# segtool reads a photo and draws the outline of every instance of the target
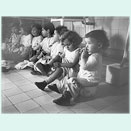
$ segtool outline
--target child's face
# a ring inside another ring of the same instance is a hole
[[[33,48],[33,50],[38,50],[40,47],[41,46],[37,44],[31,48]]]
[[[18,33],[18,28],[14,26],[13,28],[12,26],[11,32],[14,33]]]
[[[31,34],[35,37],[39,35],[39,32],[37,28],[35,27],[33,27],[31,31]]]
[[[54,37],[53,35],[54,41],[58,41],[60,39],[60,35],[58,34],[56,30],[54,32]]]
[[[43,27],[42,29],[42,33],[43,37],[47,37],[48,33],[47,32]]]
[[[25,32],[23,28],[21,27],[19,32],[20,32],[21,35],[24,35]]]
[[[85,38],[86,46],[86,48],[89,54],[92,54],[98,52],[99,48],[98,46],[98,42],[93,38],[92,38],[88,37],[90,38]]]
[[[66,46],[69,51],[73,51],[74,50],[73,45],[68,41],[70,40],[66,39],[63,41],[63,45]]]

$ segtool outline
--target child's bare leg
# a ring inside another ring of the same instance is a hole
[[[49,76],[46,81],[47,83],[48,84],[49,84],[61,76],[63,72],[62,68],[57,68],[56,71]]]
[[[53,65],[54,62],[62,62],[62,58],[58,55],[56,57],[50,60],[48,64],[51,65]]]

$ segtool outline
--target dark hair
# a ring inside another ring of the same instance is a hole
[[[10,26],[11,28],[14,27],[18,28],[19,30],[20,24],[15,22],[13,23],[11,23]]]
[[[34,24],[31,26],[31,30],[33,28],[37,28],[39,35],[41,35],[42,30],[42,26],[39,24]]]
[[[79,34],[74,31],[69,31],[65,33],[64,32],[62,39],[61,38],[62,42],[66,39],[69,39],[67,40],[75,46],[76,44],[76,46],[80,45],[80,44],[82,41],[82,39]]]
[[[109,45],[109,41],[107,37],[106,32],[103,30],[94,30],[90,32],[85,35],[86,38],[90,37],[95,39],[97,42],[101,42],[102,44],[102,49],[107,49]]]
[[[20,27],[21,29],[22,27],[24,31],[28,33],[26,34],[30,34],[31,32],[31,27],[30,26],[26,24],[22,24]]]
[[[46,23],[43,25],[42,26],[46,31],[49,30],[50,35],[53,36],[55,28],[53,24],[54,23],[48,22],[50,23]]]
[[[57,28],[55,29],[60,36],[64,34],[64,33],[68,31],[67,27],[65,26],[57,26],[59,27],[55,27]]]

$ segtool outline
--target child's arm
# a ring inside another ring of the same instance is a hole
[[[43,54],[43,52],[42,52],[38,55],[37,59],[38,59],[42,58]]]
[[[81,68],[83,68],[84,70],[93,71],[94,70],[98,63],[98,60],[100,60],[96,57],[92,55],[87,58],[87,59],[81,56],[81,66],[80,64]]]
[[[60,66],[63,67],[72,68],[78,63],[80,54],[79,51],[79,49],[76,53],[76,55],[74,59],[71,63],[60,63]]]

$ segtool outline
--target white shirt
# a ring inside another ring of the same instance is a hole
[[[32,36],[31,34],[27,34],[29,35],[24,35],[21,37],[20,44],[25,45],[23,46],[27,47],[31,46]]]
[[[53,37],[50,38],[46,37],[48,38],[44,38],[42,42],[39,44],[41,45],[43,50],[48,53],[52,52],[51,51],[51,46],[53,45],[54,41]]]
[[[96,66],[94,67],[92,64],[92,68],[93,67],[91,71],[85,70],[81,67],[82,63],[80,59],[79,65],[80,63],[80,69],[78,74],[78,78],[83,78],[88,80],[86,81],[93,82],[100,82],[101,78],[102,66],[102,56],[100,54],[96,53],[93,53],[95,54],[90,55],[88,59],[88,63],[89,61],[91,65],[91,63],[95,63]]]
[[[81,49],[78,48],[75,50],[71,52],[72,51],[69,51],[65,46],[64,51],[65,56],[64,59],[66,60],[70,63],[71,63],[75,60],[73,59],[76,59],[77,52]]]
[[[40,44],[40,43],[43,39],[44,38],[40,35],[41,36],[33,37],[32,42],[32,48],[35,47]]]
[[[60,53],[58,52],[63,53],[64,49],[63,45],[59,42],[55,42],[51,47],[51,57],[53,58],[57,55]]]

